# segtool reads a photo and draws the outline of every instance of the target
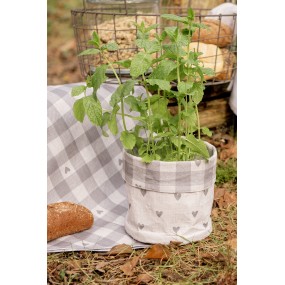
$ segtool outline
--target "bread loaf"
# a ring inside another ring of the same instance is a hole
[[[192,41],[195,42],[202,42],[204,43],[217,45],[219,47],[224,47],[232,43],[233,32],[232,28],[218,20],[210,19],[206,19],[201,22],[209,27],[206,30],[205,28],[197,29],[192,36]]]
[[[202,62],[204,67],[206,68],[210,68],[214,70],[215,74],[222,72],[224,66],[224,62],[223,55],[221,49],[217,46],[213,44],[207,44],[200,42],[191,42],[189,46],[191,51],[196,51],[203,53],[203,54],[198,57],[201,62]],[[211,76],[205,75],[205,79],[207,80],[211,79],[215,77],[215,75]]]
[[[47,242],[63,236],[73,234],[85,230],[89,229],[93,224],[94,219],[93,215],[90,210],[85,207],[84,206],[69,202],[60,202],[56,203],[50,204],[47,207]]]

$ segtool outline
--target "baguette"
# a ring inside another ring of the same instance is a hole
[[[233,31],[231,27],[218,20],[210,19],[206,19],[201,22],[201,23],[206,25],[209,27],[206,29],[202,28],[195,31],[192,36],[192,41],[195,42],[202,42],[204,43],[217,45],[219,47],[225,47],[230,44],[231,44],[233,37]]]
[[[60,237],[72,234],[85,230],[89,229],[93,225],[94,219],[93,215],[90,210],[85,207],[81,205],[69,202],[60,202],[56,203],[50,204],[47,207],[47,241],[51,241]]]

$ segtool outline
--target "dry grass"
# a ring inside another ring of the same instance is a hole
[[[227,208],[221,209],[214,207],[213,226],[213,232],[209,237],[201,241],[185,245],[170,244],[166,247],[170,252],[168,260],[151,259],[143,258],[148,249],[134,250],[130,253],[125,254],[109,255],[108,253],[84,252],[52,253],[48,254],[48,284],[147,284],[236,284],[237,277],[236,252],[236,205],[229,205]],[[128,272],[122,271],[122,266],[128,262],[133,260],[136,256],[139,262]]]
[[[175,243],[171,243],[165,247],[165,251],[167,251],[166,258],[160,259],[150,258],[149,248],[134,250],[129,247],[123,248],[125,253],[112,251],[103,253],[86,251],[59,253],[49,253],[47,259],[48,260],[47,269],[48,284],[62,284],[66,285],[83,284],[108,284],[113,285],[136,284],[190,284],[205,284],[230,285],[237,284],[237,254],[236,250],[237,244],[237,194],[236,176],[232,175],[233,169],[227,177],[223,169],[219,169],[223,176],[224,183],[220,183],[216,186],[215,193],[215,198],[212,211],[213,231],[210,236],[203,240],[185,245],[180,245]],[[217,145],[218,153],[222,153],[223,147]],[[227,163],[222,163],[220,167],[227,167]],[[233,157],[227,157],[226,159],[237,160]],[[226,145],[227,149],[236,145]],[[236,165],[231,162],[231,166]]]

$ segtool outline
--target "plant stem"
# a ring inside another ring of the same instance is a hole
[[[197,122],[198,132],[198,138],[200,141],[200,122],[198,108],[197,104],[194,104],[197,118]]]
[[[188,59],[187,65],[188,71],[187,78],[187,82],[191,81],[190,80],[190,75],[189,71],[190,67],[189,61],[190,51],[191,35],[191,33],[192,21],[189,21],[188,28],[188,35],[187,52],[187,61]],[[186,97],[185,111],[187,114],[188,110],[188,108],[187,95]],[[186,123],[186,135],[190,134],[189,133],[188,123],[187,125]],[[190,97],[190,95],[188,96]],[[190,100],[190,98],[188,99]]]
[[[143,82],[143,84],[146,90],[147,97],[148,111],[149,111],[148,116],[148,127],[150,134],[148,136],[148,141],[147,150],[149,151],[150,142],[150,138],[152,140],[152,144],[153,148],[152,150],[154,150],[153,133],[152,128],[151,113],[150,115],[151,107],[150,96],[148,88],[147,89],[146,79],[144,75],[145,74],[142,74]]]
[[[123,98],[122,97],[120,101],[121,103],[121,109],[122,113],[121,114],[124,130],[127,131],[126,123],[125,119],[124,102]],[[122,84],[122,83],[119,77],[118,76],[118,75],[114,68],[112,63],[103,55],[103,52],[102,55],[105,60],[106,60],[114,74],[118,82],[119,86]]]
[[[178,106],[178,147],[177,160],[180,160],[181,146],[181,114],[181,101],[178,94],[177,102]],[[179,57],[177,54],[177,79],[178,85],[180,82],[180,78],[179,61]]]

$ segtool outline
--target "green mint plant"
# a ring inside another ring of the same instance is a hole
[[[88,44],[94,47],[80,53],[79,56],[100,54],[106,63],[96,67],[95,72],[86,78],[86,85],[73,87],[71,96],[77,96],[83,93],[83,97],[75,101],[73,108],[75,118],[82,123],[86,115],[91,123],[101,128],[103,136],[108,136],[108,129],[114,135],[120,135],[120,139],[124,148],[134,155],[141,157],[144,162],[149,163],[154,160],[169,161],[186,161],[200,158],[209,159],[209,154],[207,148],[201,137],[201,132],[206,135],[211,136],[211,132],[208,128],[200,126],[198,106],[204,95],[204,75],[213,75],[213,70],[204,67],[197,57],[202,53],[190,51],[189,46],[193,32],[198,28],[207,28],[202,24],[194,22],[195,17],[193,9],[189,9],[186,17],[169,14],[162,15],[163,18],[176,22],[176,26],[165,27],[161,33],[157,33],[150,39],[150,31],[156,29],[158,25],[145,26],[144,21],[140,24],[135,23],[137,30],[137,38],[135,43],[139,51],[132,59],[110,62],[108,58],[108,53],[119,49],[117,43],[113,42],[102,44],[98,34],[94,31]],[[112,70],[119,85],[111,97],[108,110],[103,110],[97,95],[98,88],[108,79],[105,73],[107,69]],[[131,79],[122,82],[117,73],[115,66],[120,66],[130,70]],[[177,101],[178,111],[176,115],[171,115],[168,108],[169,99]],[[144,86],[146,93],[134,97],[134,86],[137,84]],[[126,122],[126,117],[130,117],[137,123],[133,129],[127,129]],[[119,133],[117,121],[119,115],[123,123],[123,130]],[[87,87],[93,89],[92,95],[86,96]],[[156,58],[154,54],[160,55]]]

